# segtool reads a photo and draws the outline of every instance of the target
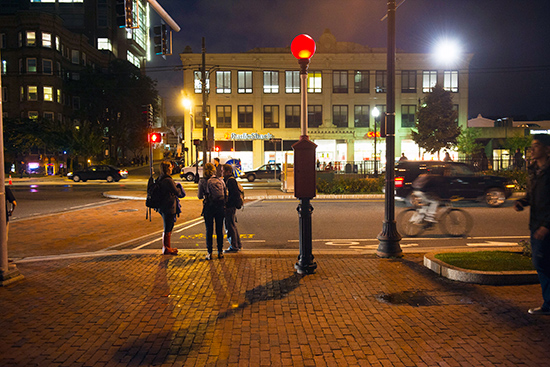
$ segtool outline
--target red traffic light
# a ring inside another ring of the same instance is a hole
[[[161,135],[162,134],[154,132],[156,133],[149,133],[148,136],[148,141],[151,143],[160,143],[161,141]]]
[[[216,152],[220,152],[220,147],[219,146],[215,146],[215,150]]]
[[[315,52],[316,46],[315,42],[312,37],[306,34],[302,34],[295,37],[291,44],[291,51],[294,56],[298,59],[308,59],[312,57]]]

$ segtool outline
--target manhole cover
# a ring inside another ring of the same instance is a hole
[[[404,291],[404,292],[388,294],[380,294],[375,297],[381,302],[398,305],[408,305],[416,307],[421,306],[430,306],[438,304],[437,300],[432,296],[427,296],[424,292],[420,291]]]
[[[139,210],[137,209],[122,209],[117,211],[121,212],[135,212]]]

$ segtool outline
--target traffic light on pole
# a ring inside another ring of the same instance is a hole
[[[119,28],[139,28],[138,20],[139,18],[138,13],[137,15],[138,8],[137,4],[135,4],[135,0],[116,0],[115,8],[116,14],[116,23]],[[134,5],[136,10],[134,12]]]
[[[160,133],[156,132],[153,132],[148,134],[148,142],[152,144],[156,144],[161,142],[162,141],[162,137]]]
[[[153,27],[154,35],[154,51],[156,55],[171,55],[171,31],[167,25],[163,24]]]

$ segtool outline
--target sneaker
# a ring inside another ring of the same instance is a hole
[[[219,252],[218,255],[218,259],[223,259],[224,257],[223,252]]]
[[[212,260],[212,253],[208,253],[205,258],[207,260]]]
[[[239,251],[240,250],[231,246],[230,247],[222,252],[227,253],[235,253]]]
[[[536,308],[532,308],[528,310],[528,313],[534,315],[550,315],[550,309],[542,308],[543,307],[538,307]]]

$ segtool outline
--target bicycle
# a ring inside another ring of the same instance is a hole
[[[409,237],[415,237],[421,234],[425,231],[434,228],[437,223],[442,232],[447,235],[453,237],[466,237],[473,227],[473,219],[467,212],[461,209],[453,207],[450,201],[443,206],[438,207],[435,217],[436,223],[426,221],[426,214],[422,209],[422,203],[414,208],[410,208],[403,211],[398,215],[397,220],[398,231],[403,234]]]

